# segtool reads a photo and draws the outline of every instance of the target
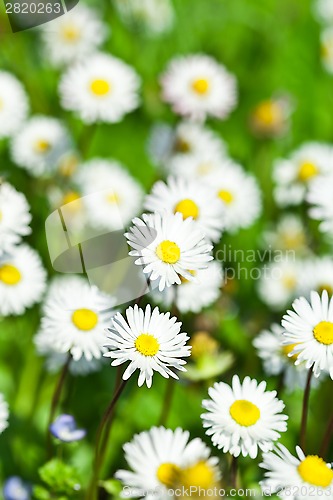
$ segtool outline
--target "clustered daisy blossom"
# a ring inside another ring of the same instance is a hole
[[[265,471],[265,479],[261,482],[261,486],[264,491],[268,491],[270,494],[279,493],[280,498],[290,498],[294,500],[309,500],[314,497],[317,498],[323,497],[333,499],[333,472],[331,468],[331,464],[326,463],[324,459],[316,455],[306,455],[298,445],[296,449],[297,456],[292,455],[283,445],[279,444],[273,451],[263,454],[263,461],[260,465]]]
[[[174,214],[143,214],[142,219],[135,218],[129,232],[125,234],[129,244],[133,250],[128,254],[137,258],[135,264],[143,266],[143,272],[149,276],[150,281],[158,281],[159,290],[163,291],[165,287],[181,283],[181,277],[190,280],[196,280],[193,272],[207,267],[207,263],[214,258],[210,254],[212,246],[205,241],[204,235],[196,226],[192,218],[183,219],[182,214],[178,212]]]
[[[44,303],[40,330],[35,339],[36,344],[45,345],[45,337],[53,345],[53,349],[61,353],[69,353],[76,362],[83,358],[89,361],[96,359],[100,359],[106,350],[104,346],[106,339],[106,329],[113,314],[114,299],[98,290],[96,286],[91,286],[85,279],[77,276],[69,276],[56,279],[51,285]]]
[[[309,214],[313,219],[321,221],[320,226],[321,232],[328,234],[331,238],[333,235],[333,199],[332,195],[333,183],[333,172],[331,174],[315,180],[309,190],[307,200],[311,206]]]
[[[9,253],[21,240],[23,236],[30,234],[31,230],[30,225],[31,219],[30,208],[24,195],[20,193],[12,186],[9,183],[0,181],[0,257],[5,252]]]
[[[237,90],[235,77],[229,73],[226,69],[211,57],[203,54],[192,55],[179,57],[171,61],[164,74],[161,79],[163,99],[170,104],[176,113],[190,118],[196,120],[204,120],[208,116],[213,116],[217,118],[223,119],[227,117],[236,105],[237,101]]]
[[[91,54],[104,42],[107,32],[106,26],[101,20],[95,10],[84,5],[80,4],[73,10],[47,24],[43,25],[42,32],[42,39],[44,43],[45,52],[48,58],[54,65],[59,66],[63,64],[68,64],[85,58]]]
[[[282,432],[287,430],[287,416],[282,413],[285,405],[282,401],[276,398],[276,391],[266,391],[266,382],[258,382],[248,377],[241,383],[237,375],[232,378],[232,386],[222,382],[216,383],[209,390],[210,400],[203,400],[203,407],[208,411],[202,415],[203,425],[207,429],[206,433],[210,436],[214,445],[236,457],[240,455],[256,458],[258,450],[267,451],[272,449],[275,441],[279,439]]]
[[[283,332],[286,345],[294,345],[290,355],[298,357],[295,362],[296,366],[304,361],[307,369],[312,369],[317,378],[323,372],[329,373],[333,380],[333,297],[328,295],[326,289],[321,295],[315,291],[311,293],[310,302],[303,297],[295,300],[293,304],[293,310],[288,311],[282,321]]]
[[[22,84],[18,81],[14,75],[4,71],[0,71],[0,138],[10,137],[17,132],[24,122],[27,116],[29,108],[28,98]]]
[[[168,31],[172,28],[174,20],[174,11],[170,0],[126,0],[125,2],[122,0],[114,0],[117,9],[124,23],[129,26],[138,29],[149,36],[158,36]]]
[[[153,372],[156,371],[166,378],[172,377],[178,379],[173,370],[185,371],[183,365],[187,363],[181,358],[190,356],[190,346],[185,345],[189,338],[186,333],[181,332],[181,322],[177,322],[177,317],[171,317],[169,313],[161,313],[157,307],[152,310],[149,304],[144,311],[136,305],[126,310],[126,318],[118,312],[112,319],[112,324],[108,331],[107,346],[109,350],[104,356],[113,359],[112,366],[118,366],[124,363],[130,362],[123,375],[123,379],[127,380],[138,368],[139,372],[138,385],[142,386],[145,382],[147,387],[151,387],[152,383]]]
[[[131,470],[118,470],[115,476],[125,485],[132,488],[134,497],[163,500],[169,497],[167,490],[181,488],[188,492],[191,487],[200,489],[203,495],[205,490],[211,490],[218,485],[221,475],[218,469],[218,459],[210,456],[210,449],[198,438],[189,441],[190,433],[179,428],[173,430],[162,427],[153,427],[147,432],[143,432],[134,436],[131,442],[124,444],[125,458]]]
[[[112,123],[119,122],[125,115],[138,107],[139,103],[138,91],[140,83],[140,79],[134,70],[120,59],[104,53],[97,53],[90,57],[88,61],[78,63],[69,68],[62,77],[59,88],[61,103],[65,109],[76,112],[85,123],[105,122]]]

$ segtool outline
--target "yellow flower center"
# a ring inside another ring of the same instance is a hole
[[[160,346],[159,342],[157,340],[154,336],[150,334],[142,333],[143,334],[139,335],[135,341],[135,346],[137,350],[138,351],[145,356],[149,357],[150,356],[155,356],[159,350]]]
[[[1,281],[5,284],[11,286],[18,284],[21,280],[21,274],[19,270],[14,266],[9,264],[5,264],[0,267],[0,281]]]
[[[296,343],[288,345],[283,345],[282,348],[282,350],[285,355],[288,359],[289,360],[294,362],[295,361],[296,361],[299,355],[299,353],[289,356],[289,355],[294,349],[298,344]]]
[[[212,355],[218,351],[218,343],[208,332],[204,331],[198,331],[192,336],[191,341],[192,349],[191,354],[194,359],[198,359],[206,355]]]
[[[164,240],[157,246],[156,250],[156,254],[160,260],[161,260],[166,263],[171,264],[175,264],[180,258],[180,249],[178,245],[176,243],[169,240]]]
[[[312,485],[317,487],[326,488],[331,485],[333,478],[333,472],[327,465],[323,459],[317,456],[313,456],[309,455],[300,464],[297,469],[299,474],[304,481]]]
[[[116,193],[111,193],[107,195],[107,199],[108,203],[113,204],[118,204],[120,200],[120,198],[118,194]]]
[[[231,416],[235,421],[237,423],[242,426],[247,427],[253,426],[259,420],[260,416],[260,411],[258,407],[249,401],[245,400],[236,400],[231,406],[229,411]]]
[[[204,95],[208,93],[210,86],[208,79],[200,78],[195,80],[192,83],[192,88],[197,94]]]
[[[62,32],[63,37],[66,41],[73,42],[77,41],[80,37],[80,31],[76,26],[68,24],[63,27]]]
[[[82,308],[75,311],[72,315],[72,320],[75,326],[79,329],[84,331],[88,331],[91,330],[97,325],[98,321],[98,315],[93,311],[89,309]]]
[[[295,276],[291,275],[287,275],[283,277],[282,282],[284,286],[287,290],[293,290],[297,284],[297,280],[296,280]]]
[[[179,275],[180,279],[183,284],[188,283],[191,281],[181,275]],[[192,276],[196,276],[196,271],[194,270],[188,270],[188,271]]]
[[[308,161],[306,161],[301,164],[299,168],[298,177],[301,182],[306,182],[312,178],[318,175],[319,171],[318,167],[313,163]]]
[[[63,198],[62,201],[62,205],[65,205],[72,202],[76,201],[80,199],[80,195],[79,193],[74,191],[69,191],[71,192],[66,193]]]
[[[103,96],[107,95],[110,91],[111,87],[110,83],[105,80],[101,79],[97,79],[93,81],[92,80],[90,87],[92,92],[97,96]]]
[[[164,463],[159,466],[159,467],[157,471],[157,479],[164,485],[170,488],[174,486],[178,483],[181,470],[180,467],[174,464],[170,463]]]
[[[202,163],[197,167],[197,171],[198,175],[202,175],[203,176],[208,174],[212,171],[213,167],[211,163]]]
[[[47,153],[51,148],[51,144],[46,140],[40,139],[35,142],[34,147],[35,152],[41,154]]]
[[[218,194],[219,197],[224,203],[229,204],[234,200],[234,197],[232,193],[226,190],[220,190]]]
[[[193,200],[189,199],[185,199],[181,201],[175,206],[174,213],[178,212],[182,213],[184,219],[191,217],[196,220],[199,215],[199,208],[195,202]]]
[[[333,343],[333,324],[332,322],[322,321],[315,327],[313,331],[314,337],[319,343],[326,345],[332,345]]]
[[[318,287],[318,291],[321,295],[323,291],[327,291],[328,295],[333,295],[333,289],[332,285],[328,284],[323,284]]]
[[[200,461],[194,465],[184,469],[181,473],[181,484],[185,489],[189,489],[191,486],[199,488],[206,490],[213,487],[216,483],[214,470],[212,468],[206,461]]]
[[[254,116],[255,120],[259,122],[263,127],[269,127],[280,123],[283,118],[281,108],[277,102],[272,101],[268,100],[263,102],[258,105],[254,112]]]
[[[174,147],[174,149],[176,152],[183,153],[188,153],[191,149],[191,145],[184,139],[180,137],[176,140]]]

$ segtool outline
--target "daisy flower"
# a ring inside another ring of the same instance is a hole
[[[216,62],[213,58],[203,54],[197,54],[188,56],[182,56],[172,60],[161,79],[163,99],[168,103],[170,103],[174,112],[192,119],[201,121],[205,120],[207,116],[211,116],[222,119],[226,118],[235,107],[237,103],[237,89],[235,77],[228,72],[224,67]]]
[[[294,363],[298,355],[290,355],[295,345],[284,345],[284,330],[279,324],[272,324],[269,330],[264,330],[253,340],[253,344],[257,351],[258,355],[263,362],[264,369],[267,375],[272,376],[276,376],[282,374],[284,375],[284,387],[290,392],[298,388],[305,388],[308,371],[305,368],[304,363],[296,367]]]
[[[181,177],[191,180],[196,180],[204,182],[208,179],[212,179],[214,175],[219,173],[227,157],[222,155],[217,155],[211,150],[207,149],[207,150],[197,154],[183,156],[177,155],[169,160],[166,165],[166,171],[174,176]]]
[[[316,0],[315,7],[315,12],[317,15],[318,19],[328,25],[333,23],[333,4],[331,0]]]
[[[0,433],[4,432],[4,431],[8,426],[9,412],[9,408],[8,404],[5,400],[3,394],[0,393]]]
[[[93,53],[104,42],[107,32],[106,26],[101,20],[94,9],[80,4],[75,9],[48,23],[42,27],[42,39],[47,57],[55,66],[59,66],[83,59]]]
[[[207,263],[214,258],[209,254],[213,247],[205,242],[203,233],[195,227],[195,222],[190,217],[184,220],[182,214],[178,212],[174,214],[143,214],[142,219],[135,218],[129,232],[125,234],[129,245],[133,250],[129,252],[130,256],[138,257],[134,264],[143,266],[143,272],[149,276],[150,281],[158,281],[160,291],[174,284],[181,284],[181,277],[190,280],[195,280],[194,272],[207,267]]]
[[[328,295],[326,289],[321,296],[316,292],[311,293],[310,303],[303,297],[295,300],[292,306],[295,311],[288,311],[282,321],[286,345],[294,345],[291,355],[298,355],[295,364],[297,365],[304,361],[306,362],[306,368],[313,370],[315,377],[319,377],[322,372],[328,372],[333,380],[333,297]]]
[[[297,295],[299,283],[299,278],[301,271],[301,262],[295,260],[295,255],[291,259],[287,254],[264,266],[257,288],[259,296],[263,302],[273,309],[280,310],[286,307]]]
[[[204,490],[210,490],[218,485],[221,475],[218,469],[218,459],[210,456],[210,450],[198,437],[190,441],[190,433],[179,428],[173,430],[162,427],[154,427],[149,430],[135,435],[132,440],[124,445],[125,458],[131,470],[118,470],[114,476],[121,481],[124,486],[131,487],[133,492],[132,496],[141,498],[163,500],[171,497],[168,490],[180,488],[188,491],[191,486],[204,494]]]
[[[302,253],[306,252],[308,248],[307,243],[307,234],[303,223],[300,217],[289,212],[281,217],[273,229],[273,228],[264,232],[263,239],[266,247],[270,247],[274,249],[283,251],[294,250],[295,252]]]
[[[254,109],[251,116],[251,128],[256,135],[260,137],[278,137],[287,132],[289,125],[289,120],[291,112],[291,103],[287,96],[280,96],[265,100],[259,103]]]
[[[20,131],[13,139],[11,145],[11,152],[12,160],[19,166],[27,170],[34,176],[38,176],[52,173],[57,166],[60,159],[70,147],[70,141],[68,137],[68,132],[59,120],[45,116],[34,116],[26,123]]]
[[[277,202],[280,206],[297,205],[303,202],[310,187],[313,182],[317,177],[333,171],[333,149],[330,145],[319,143],[306,143],[297,150],[286,160],[279,160],[275,163],[273,175],[276,185],[274,196]]]
[[[177,321],[177,317],[170,317],[170,313],[160,313],[157,307],[152,311],[149,304],[144,311],[136,306],[126,309],[126,319],[118,312],[112,319],[112,324],[108,331],[107,347],[111,350],[103,356],[113,358],[112,366],[118,366],[126,362],[130,362],[123,375],[123,380],[128,380],[135,370],[139,370],[138,386],[142,386],[145,382],[150,389],[152,382],[153,372],[156,371],[166,378],[172,377],[178,380],[178,376],[170,368],[186,371],[183,365],[187,363],[181,358],[190,356],[190,347],[185,344],[189,338],[186,333],[180,332],[182,323]]]
[[[200,124],[191,122],[184,121],[177,125],[176,129],[164,124],[157,125],[153,128],[149,142],[148,149],[154,163],[158,165],[163,165],[168,172],[170,169],[169,163],[177,162],[186,159],[193,160],[197,155],[201,156],[208,153],[212,159],[214,158],[219,159],[226,155],[226,145],[217,135],[217,134]]]
[[[224,453],[229,452],[236,457],[240,455],[256,458],[259,450],[268,451],[272,449],[274,441],[280,438],[280,433],[287,430],[287,416],[281,413],[285,407],[284,403],[276,398],[276,391],[266,391],[266,382],[259,383],[254,379],[246,377],[241,385],[238,376],[233,376],[232,387],[222,382],[216,383],[209,390],[209,395],[211,399],[203,401],[203,407],[209,412],[202,415],[203,425],[207,430],[206,434],[210,436],[214,445],[223,450]]]
[[[240,166],[230,160],[223,162],[219,170],[215,170],[205,178],[205,182],[214,189],[217,197],[224,208],[225,214],[224,219],[226,231],[235,232],[242,228],[246,228],[252,225],[259,216],[261,212],[261,194],[255,178],[244,172]]]
[[[115,5],[121,17],[123,22],[129,26],[140,30],[149,36],[157,36],[168,31],[172,28],[174,21],[174,11],[170,0],[126,0],[125,2],[122,0],[114,0]]]
[[[75,111],[85,123],[89,124],[100,121],[112,123],[119,122],[125,115],[138,107],[139,103],[138,91],[140,80],[135,71],[121,60],[107,54],[99,53],[90,57],[87,61],[78,63],[71,67],[62,77],[59,88],[62,106],[68,110]]]
[[[10,251],[12,253],[3,255],[0,259],[0,314],[4,316],[23,314],[25,310],[41,300],[46,284],[46,273],[42,265],[41,259],[36,252],[27,245],[23,244]]]
[[[0,138],[9,137],[16,133],[22,125],[27,116],[29,108],[28,99],[25,91],[21,83],[11,74],[4,71],[0,71]]]
[[[106,339],[106,328],[113,314],[114,299],[98,290],[96,286],[91,286],[84,278],[77,276],[68,276],[55,279],[49,289],[44,305],[40,331],[38,336],[48,335],[56,351],[63,353],[69,353],[76,362],[83,357],[90,362],[93,358],[100,359],[106,350],[104,346]],[[37,336],[37,345],[39,340]]]
[[[330,296],[333,295],[333,259],[329,256],[320,257],[304,260],[302,263],[302,271],[299,276],[299,284],[298,289],[300,295],[304,295],[309,298],[311,291],[316,291],[321,294],[325,289]]]
[[[30,234],[31,230],[29,226],[31,219],[30,208],[24,195],[16,191],[14,187],[7,183],[2,183],[0,182],[0,254],[0,258],[3,253],[11,251],[16,244],[20,243],[23,236]]]
[[[306,200],[313,206],[310,209],[309,214],[313,219],[321,221],[320,228],[321,232],[333,235],[333,199],[332,195],[333,183],[333,172],[331,175],[316,179],[311,186]]]
[[[310,500],[315,497],[333,499],[333,472],[331,469],[331,464],[327,464],[321,457],[314,455],[305,455],[301,448],[297,446],[296,449],[297,456],[292,455],[285,446],[278,444],[274,450],[268,453],[263,453],[263,461],[259,466],[266,470],[265,475],[265,480],[261,482],[261,486],[264,491],[267,490],[270,494],[277,493],[283,498],[289,498],[293,500]]]
[[[152,293],[153,298],[158,302],[162,303],[166,307],[171,307],[173,303],[181,313],[193,312],[198,313],[203,309],[213,304],[219,298],[221,289],[224,283],[224,275],[220,262],[213,261],[208,263],[207,269],[202,269],[191,273],[197,278],[196,282],[181,278],[181,285],[174,285],[165,289],[162,293],[155,289]]]
[[[173,214],[178,212],[181,213],[184,219],[191,217],[195,222],[196,226],[204,233],[206,238],[211,241],[216,242],[220,239],[224,223],[224,210],[223,206],[217,198],[214,198],[214,193],[213,189],[204,185],[197,180],[190,181],[180,178],[174,178],[170,177],[166,183],[159,181],[155,183],[150,194],[146,198],[144,206],[148,211]]]
[[[75,180],[82,194],[86,197],[83,201],[87,209],[87,215],[93,227],[100,226],[111,230],[120,229],[127,225],[137,213],[141,211],[141,207],[143,196],[143,190],[139,184],[130,176],[120,163],[113,160],[93,159],[83,164]]]

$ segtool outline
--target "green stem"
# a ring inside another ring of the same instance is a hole
[[[174,380],[172,379],[167,379],[166,382],[166,390],[164,398],[163,403],[162,409],[159,421],[159,425],[161,425],[165,426],[167,422],[169,414],[170,409],[172,404],[172,401],[175,390],[176,385]]]
[[[319,456],[325,459],[327,455],[329,446],[332,439],[333,431],[333,416],[332,416],[329,422],[325,433],[323,439],[319,454]]]
[[[300,441],[300,445],[305,454],[306,439],[307,423],[308,418],[309,402],[311,387],[311,382],[313,373],[312,366],[309,370],[307,378],[306,385],[304,392],[303,402],[302,415],[301,424]]]

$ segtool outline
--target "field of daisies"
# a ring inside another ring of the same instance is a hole
[[[38,28],[0,38],[0,497],[6,500],[57,500],[231,498],[333,499],[333,46],[333,0],[102,0],[81,1],[70,13]]]

